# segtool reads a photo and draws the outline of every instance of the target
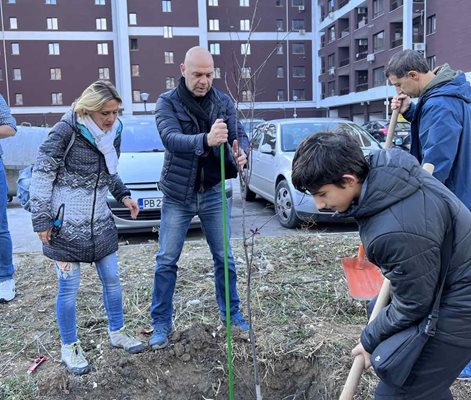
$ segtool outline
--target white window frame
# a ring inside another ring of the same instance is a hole
[[[219,0],[208,0],[208,6],[210,6],[214,7],[219,6],[218,1]]]
[[[50,69],[50,80],[62,80],[61,72],[61,68],[53,67],[51,68]]]
[[[240,20],[240,30],[243,31],[250,31],[250,19],[244,19]]]
[[[58,30],[58,18],[52,17],[48,17],[47,20],[47,30]]]
[[[100,55],[107,55],[109,54],[108,43],[97,43],[97,54]]]
[[[164,51],[164,63],[167,64],[174,64],[174,52],[172,51]]]
[[[52,43],[48,43],[48,47],[49,55],[60,55],[60,44],[56,42],[50,42]]]
[[[56,5],[57,3],[57,1],[55,0],[45,0],[45,4],[48,5]]]
[[[23,94],[21,93],[16,93],[15,96],[15,105],[23,105]]]
[[[175,77],[166,77],[165,80],[165,88],[168,90],[173,89],[175,86]]]
[[[62,92],[54,92],[52,93],[51,94],[51,104],[54,105],[63,105],[63,96]]]
[[[210,46],[210,53],[213,55],[220,55],[220,43],[211,43]]]
[[[101,18],[96,18],[96,30],[107,30],[107,20],[106,18],[100,17]]]
[[[251,53],[251,44],[249,43],[242,43],[241,46],[241,55],[250,55]]]
[[[251,67],[242,67],[241,70],[241,78],[246,79],[250,79],[252,74],[252,70]]]
[[[220,67],[215,67],[214,70],[214,79],[221,79],[221,71]]]
[[[140,64],[132,64],[131,67],[131,76],[134,77],[139,77],[140,75]]]
[[[95,0],[95,5],[106,5],[106,0]]]
[[[219,19],[209,19],[209,31],[219,31]]]
[[[162,0],[162,12],[164,13],[168,13],[172,12],[172,8],[171,1],[169,0]]]
[[[110,78],[110,71],[109,67],[99,67],[98,70],[98,78],[101,79],[109,80]]]
[[[240,0],[240,7],[250,7],[250,0]]]
[[[18,28],[18,22],[16,17],[10,17],[9,19],[10,29],[13,30],[17,30]]]
[[[171,26],[164,26],[163,29],[163,37],[166,38],[173,38],[173,27]]]
[[[137,25],[137,14],[135,13],[129,13],[128,17],[128,21],[129,25]]]
[[[138,103],[142,101],[140,96],[141,92],[140,90],[134,90],[132,91],[133,101],[134,103]]]
[[[18,42],[15,42],[11,43],[11,54],[14,55],[19,55],[20,53],[20,44]]]
[[[13,68],[13,80],[17,81],[21,81],[22,80],[21,73],[21,69],[19,68]]]

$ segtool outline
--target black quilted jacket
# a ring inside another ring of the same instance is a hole
[[[365,349],[371,353],[380,342],[395,333],[423,319],[431,309],[439,281],[440,269],[444,261],[450,263],[439,311],[437,339],[460,346],[471,347],[471,213],[446,187],[420,167],[416,159],[406,152],[396,149],[378,151],[369,156],[371,171],[363,186],[358,205],[353,207],[342,215],[355,217],[359,225],[361,238],[369,260],[379,266],[383,274],[391,281],[392,301],[362,333],[361,341]],[[453,253],[451,260],[441,260],[441,249],[448,226],[452,226],[453,242]]]

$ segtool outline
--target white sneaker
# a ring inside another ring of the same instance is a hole
[[[141,352],[145,348],[145,344],[144,344],[133,337],[127,332],[124,327],[114,332],[108,331],[110,337],[111,345],[116,348],[121,348],[130,353],[133,354]]]
[[[16,293],[15,283],[14,279],[10,279],[5,281],[0,282],[0,303],[12,301],[11,300],[15,297]]]
[[[80,345],[80,341],[78,341],[69,345],[62,344],[61,349],[61,360],[66,366],[68,371],[76,375],[80,375],[88,373],[90,370],[90,366],[88,362],[85,357],[84,353]]]

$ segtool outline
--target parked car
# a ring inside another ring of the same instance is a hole
[[[250,138],[252,133],[255,127],[266,121],[263,119],[259,119],[256,118],[252,119],[240,119],[239,121],[242,125],[246,133],[250,140]]]
[[[246,187],[242,188],[242,193],[248,201],[254,200],[257,195],[273,203],[280,223],[283,227],[292,228],[298,227],[303,220],[314,221],[332,221],[333,210],[327,209],[317,209],[313,198],[308,194],[297,191],[291,181],[291,172],[292,162],[296,148],[304,138],[312,134],[323,132],[345,131],[352,135],[361,146],[366,156],[370,151],[382,148],[380,144],[367,132],[355,123],[341,119],[319,118],[295,118],[268,121],[254,128],[252,143],[253,148],[249,156]]]
[[[120,117],[123,124],[121,151],[118,167],[118,172],[124,184],[130,189],[132,197],[138,201],[140,212],[136,220],[131,219],[130,212],[123,204],[119,203],[109,194],[108,203],[113,214],[114,219],[119,232],[138,232],[153,231],[160,225],[161,209],[163,194],[160,190],[159,185],[160,176],[163,164],[165,150],[156,126],[154,115],[138,115],[136,116],[124,116]],[[232,187],[231,180],[226,180],[226,195],[230,207],[232,196]],[[196,216],[192,221],[191,227],[199,227],[199,220]]]
[[[362,127],[370,133],[377,141],[381,142],[385,142],[387,136],[389,125],[389,120],[384,119],[372,121],[365,123]],[[395,137],[399,137],[402,138],[404,144],[410,143],[410,123],[406,121],[398,121],[396,125],[395,132]]]

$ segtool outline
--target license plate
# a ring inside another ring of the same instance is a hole
[[[406,131],[399,131],[398,133],[397,131],[397,136],[404,137],[408,135],[410,133]]]
[[[162,198],[146,198],[142,199],[138,199],[138,201],[139,209],[143,210],[144,209],[157,209],[161,208],[162,202]]]

